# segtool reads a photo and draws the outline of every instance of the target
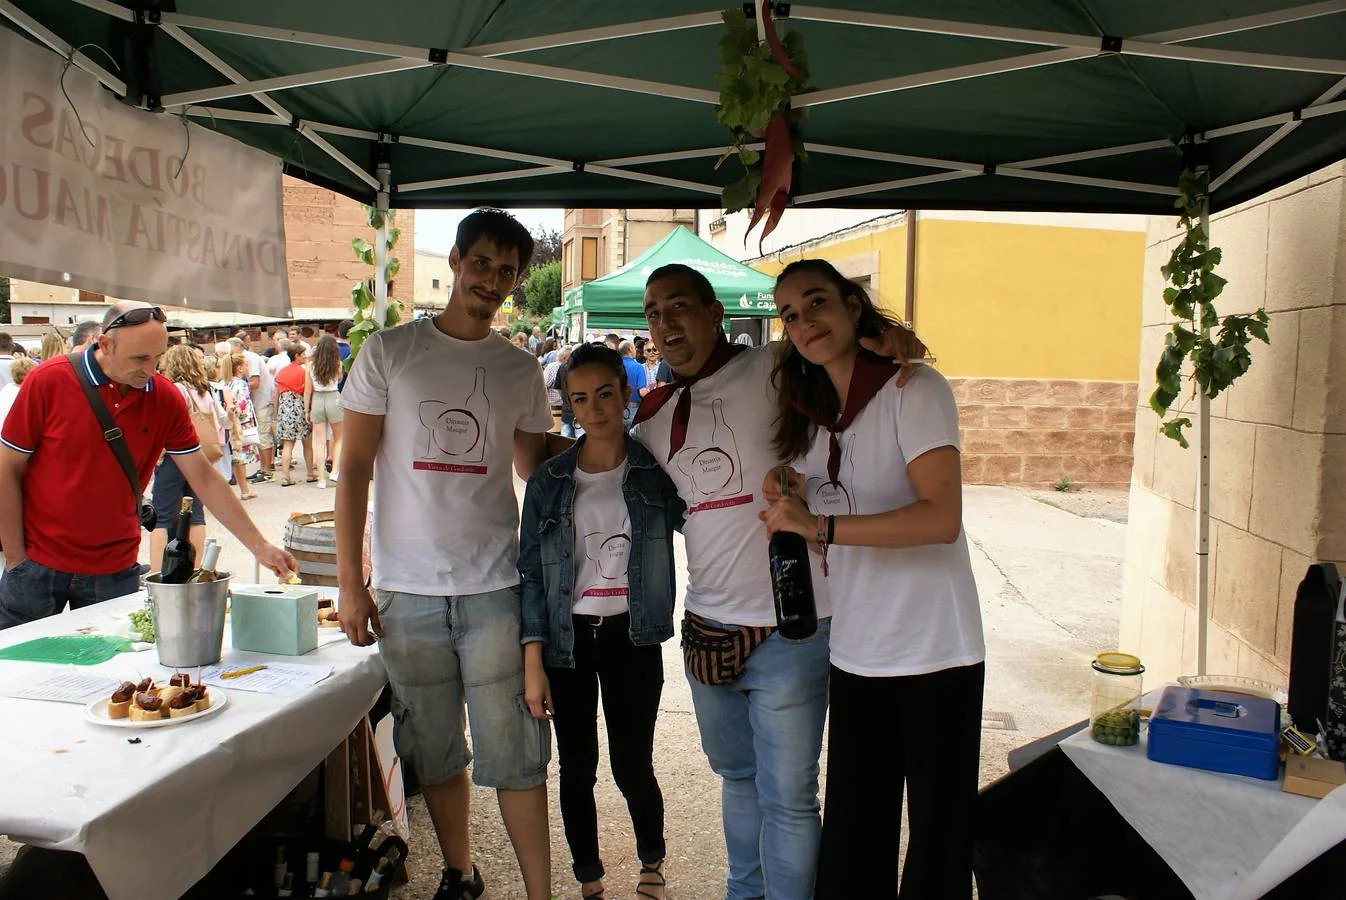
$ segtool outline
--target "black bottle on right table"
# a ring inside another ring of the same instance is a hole
[[[176,523],[174,536],[165,547],[161,561],[159,582],[165,584],[182,584],[189,581],[195,570],[195,550],[190,541],[191,519],[195,498],[189,494],[183,497]]]

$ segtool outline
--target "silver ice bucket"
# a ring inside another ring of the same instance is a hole
[[[165,584],[159,582],[159,573],[152,573],[144,579],[151,606],[160,665],[175,668],[197,667],[216,663],[221,657],[230,574],[222,572],[214,581],[205,583]]]

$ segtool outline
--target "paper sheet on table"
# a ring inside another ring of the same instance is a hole
[[[70,670],[64,667],[29,673],[4,685],[0,692],[6,696],[15,698],[81,704],[86,704],[105,694],[110,695],[119,686],[120,681],[105,676]]]
[[[301,693],[327,678],[333,672],[330,666],[268,662],[258,663],[237,660],[229,663],[208,666],[201,669],[200,680],[230,691],[237,690],[287,696]],[[227,673],[248,669],[255,665],[265,665],[261,670],[230,678],[222,677]]]
[[[1145,756],[1149,730],[1142,731],[1142,743],[1133,747],[1111,747],[1093,741],[1087,730],[1063,741],[1059,747],[1178,876],[1197,900],[1225,900],[1312,810],[1315,800],[1283,793],[1278,782],[1223,774],[1151,761]]]
[[[1338,788],[1316,803],[1314,807],[1290,832],[1252,874],[1239,885],[1229,900],[1254,900],[1263,896],[1325,852],[1346,838],[1346,790]]]

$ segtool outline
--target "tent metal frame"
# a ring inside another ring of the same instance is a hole
[[[637,166],[719,155],[729,148],[714,147],[590,162],[512,152],[507,148],[479,147],[403,134],[378,133],[298,119],[271,95],[291,89],[447,65],[530,78],[557,80],[626,92],[715,105],[719,94],[705,89],[507,59],[514,54],[720,25],[718,10],[448,49],[412,46],[167,12],[145,18],[109,0],[69,0],[120,20],[157,26],[224,77],[227,84],[163,96],[161,105],[185,115],[292,127],[377,194],[382,189],[377,177],[322,137],[325,133],[522,163],[520,168],[500,172],[388,185],[387,193],[410,193],[475,183],[550,176],[576,172],[648,183],[704,195],[718,195],[719,186],[638,171]],[[799,195],[792,202],[799,207],[884,191],[981,175],[1077,184],[1128,192],[1176,194],[1174,187],[1084,176],[1048,170],[1068,163],[1200,144],[1247,131],[1276,128],[1266,139],[1211,179],[1214,192],[1299,127],[1303,120],[1346,112],[1346,61],[1184,46],[1186,42],[1346,13],[1346,0],[1329,0],[1269,12],[1132,37],[1087,35],[807,5],[791,5],[789,19],[959,37],[1050,49],[977,63],[805,93],[795,98],[795,106],[809,107],[1109,55],[1135,56],[1194,63],[1343,75],[1343,80],[1306,107],[1194,134],[999,164],[937,159],[825,144],[807,144],[809,151],[929,169],[933,172]],[[322,70],[255,79],[229,65],[190,35],[190,31],[212,32],[325,47],[384,58]],[[125,98],[126,83],[72,47],[8,0],[0,0],[1,14]],[[271,114],[235,111],[202,104],[251,95]]]

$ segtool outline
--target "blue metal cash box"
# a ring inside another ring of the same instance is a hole
[[[1280,705],[1273,700],[1240,694],[1167,685],[1149,721],[1147,755],[1152,760],[1197,768],[1270,780],[1277,778],[1279,770]]]

